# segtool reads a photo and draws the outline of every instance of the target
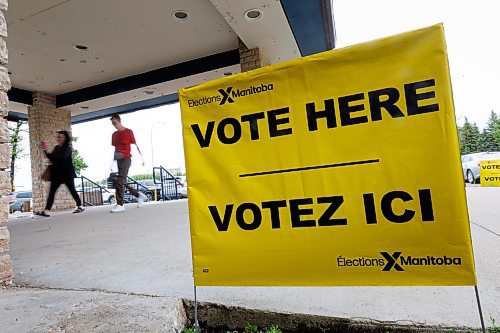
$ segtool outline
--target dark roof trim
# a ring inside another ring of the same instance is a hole
[[[18,112],[10,111],[9,110],[7,117],[4,117],[9,121],[11,121],[16,122],[20,120],[25,121],[29,120],[28,119],[28,114]]]
[[[240,63],[239,54],[239,50],[235,49],[181,63],[158,69],[148,72],[127,77],[108,82],[58,95],[56,99],[56,105],[58,108],[95,99],[104,97],[165,82],[229,66],[238,64]]]
[[[167,95],[142,101],[116,106],[101,110],[87,113],[79,115],[72,116],[72,124],[76,124],[99,119],[108,117],[116,113],[121,114],[128,113],[144,109],[152,108],[164,105],[175,103],[179,101],[178,94],[174,92],[174,94]]]
[[[331,0],[310,0],[306,1],[288,0],[280,0],[284,12],[286,16],[302,56],[306,56],[317,53],[333,49],[335,45],[335,34]]]
[[[18,88],[12,87],[8,92],[8,97],[10,101],[17,102],[23,104],[29,105],[33,105],[33,92],[26,90]]]

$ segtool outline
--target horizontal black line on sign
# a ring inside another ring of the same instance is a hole
[[[311,170],[331,168],[359,165],[377,163],[381,161],[378,159],[371,159],[369,160],[365,160],[348,162],[332,164],[321,165],[296,168],[285,169],[268,171],[258,172],[253,173],[241,174],[238,176],[241,178],[257,176],[276,174]]]

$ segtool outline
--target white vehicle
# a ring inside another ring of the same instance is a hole
[[[186,177],[184,176],[177,176],[176,179],[176,184],[177,188],[178,198],[186,198],[188,197],[187,192],[187,186]]]
[[[115,193],[115,189],[111,189],[107,188],[109,189],[103,189],[102,191],[103,203],[107,203],[112,205],[115,203],[116,199]]]
[[[476,183],[480,177],[480,161],[487,160],[495,160],[500,159],[500,152],[483,152],[479,153],[475,153],[471,154],[463,155],[461,159],[462,163],[462,168],[464,180],[472,184]]]

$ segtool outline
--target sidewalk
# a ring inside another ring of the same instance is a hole
[[[187,200],[147,205],[139,210],[130,204],[124,214],[108,214],[109,207],[97,207],[77,215],[59,213],[49,219],[15,219],[9,223],[11,234],[11,254],[13,259],[16,282],[34,287],[58,288],[57,294],[73,289],[86,290],[81,297],[70,290],[65,297],[76,305],[72,298],[91,297],[95,289],[113,293],[130,293],[153,296],[155,300],[171,300],[193,297]],[[436,325],[479,327],[479,321],[473,287],[418,287],[304,288],[234,288],[198,288],[198,295],[201,301],[283,312],[297,312],[348,318],[366,318],[404,323],[422,323]],[[467,187],[469,207],[479,285],[485,320],[489,323],[489,317],[500,320],[500,188]],[[13,312],[29,318],[33,325],[42,323],[54,317],[55,307],[51,315],[38,311],[37,302],[23,302],[14,310],[6,310],[13,298],[23,299],[14,291],[3,291],[0,300],[0,322],[10,318]],[[116,300],[117,304],[124,300],[123,308],[136,301],[119,296]],[[43,290],[47,295],[47,303],[51,305],[51,290]],[[7,332],[29,332],[24,328]]]
[[[130,295],[93,291],[46,290],[34,288],[14,288],[0,291],[0,312],[1,332],[5,333],[16,332],[45,333],[81,332],[110,333],[166,332],[173,333],[173,327],[184,321],[179,315],[180,302],[172,298]]]

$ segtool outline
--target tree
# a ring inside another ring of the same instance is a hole
[[[180,168],[175,169],[171,170],[171,173],[175,176],[184,176],[186,175],[185,171],[184,171]]]
[[[500,120],[499,118],[494,126],[493,125],[492,135],[495,139],[497,145],[498,145],[500,151]]]
[[[492,110],[488,121],[486,126],[481,134],[481,144],[480,151],[496,151],[500,150],[500,142],[495,137],[495,128],[499,125],[499,120],[497,114]]]
[[[146,173],[148,174],[139,174],[131,176],[131,178],[132,178],[137,181],[140,180],[153,179],[153,174],[152,174]]]
[[[463,126],[459,128],[459,137],[460,151],[462,155],[467,154],[479,152],[481,148],[481,135],[479,129],[475,123],[471,124],[466,117],[465,122]]]
[[[16,161],[20,158],[26,155],[22,146],[23,137],[22,132],[26,133],[28,131],[25,129],[23,129],[23,124],[24,125],[28,122],[26,121],[19,120],[11,127],[9,123],[9,134],[10,136],[9,141],[9,145],[11,153],[10,162],[11,189],[13,192],[15,189],[14,183],[15,179]]]
[[[78,150],[73,148],[73,154],[72,159],[73,157],[73,162],[75,169],[77,175],[80,175],[81,171],[82,171],[88,168],[88,166],[83,159],[79,153]],[[79,137],[73,137],[73,142],[76,142],[78,138]]]

